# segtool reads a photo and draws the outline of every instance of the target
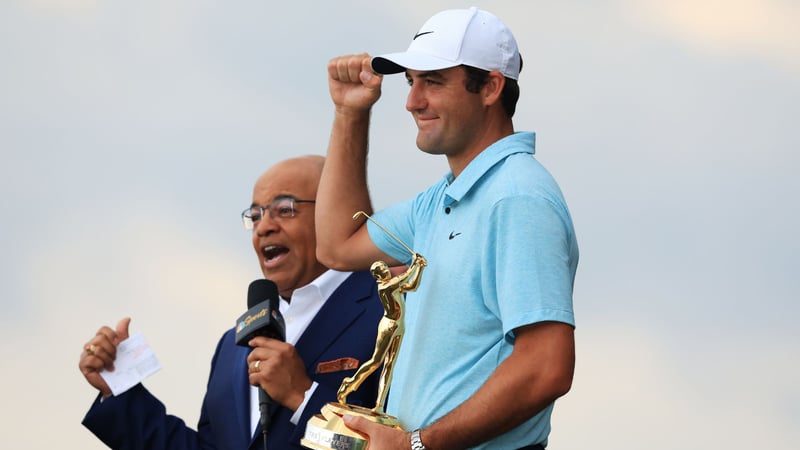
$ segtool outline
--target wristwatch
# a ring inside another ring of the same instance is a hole
[[[420,429],[415,429],[417,430],[412,431],[410,437],[411,450],[427,450],[421,440],[420,433]]]

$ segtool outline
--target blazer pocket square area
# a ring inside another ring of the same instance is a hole
[[[346,370],[356,369],[359,365],[359,361],[357,359],[349,357],[343,357],[335,360],[324,362],[319,363],[316,369],[316,373],[322,374]]]

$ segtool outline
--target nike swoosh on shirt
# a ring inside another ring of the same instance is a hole
[[[428,31],[424,32],[421,32],[416,34],[412,40],[416,40],[419,37],[423,35],[430,34],[434,32],[432,31]]]
[[[450,235],[449,236],[449,240],[451,240],[455,238],[455,237],[460,235],[463,233],[459,232],[451,231]]]

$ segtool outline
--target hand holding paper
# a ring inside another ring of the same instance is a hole
[[[118,345],[116,357],[114,364],[114,371],[101,370],[100,374],[106,382],[114,395],[120,395],[132,387],[160,369],[160,365],[156,357],[141,333],[137,332]]]

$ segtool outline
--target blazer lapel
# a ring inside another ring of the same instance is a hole
[[[240,426],[240,431],[244,441],[252,444],[253,436],[250,420],[251,411],[250,396],[250,389],[248,367],[246,359],[250,352],[249,348],[234,345],[235,349],[234,363],[231,368],[234,400],[233,405],[241,405],[233,411],[231,413],[236,415],[236,419]]]
[[[323,352],[364,312],[365,307],[362,302],[370,298],[372,288],[370,283],[364,282],[364,278],[374,281],[369,272],[354,272],[336,289],[306,329],[314,331],[304,333],[298,341],[296,348],[310,374],[315,370],[315,363]]]

